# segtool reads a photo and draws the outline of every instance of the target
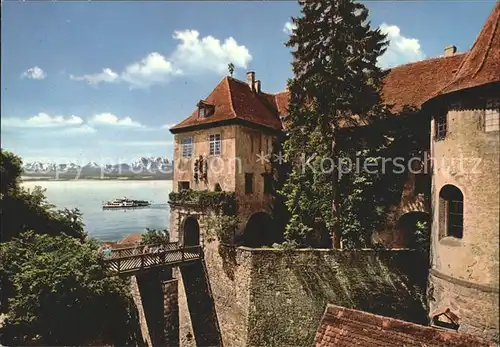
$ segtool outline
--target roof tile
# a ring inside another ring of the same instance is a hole
[[[457,54],[447,57],[434,58],[395,67],[388,71],[383,83],[381,94],[383,102],[389,106],[394,113],[399,113],[405,111],[416,111],[421,108],[424,103],[437,95],[494,82],[500,81],[500,3],[498,0],[495,6],[474,44],[470,52]],[[274,129],[283,129],[279,116],[286,115],[289,98],[288,90],[274,94],[261,92],[257,93],[251,90],[247,83],[230,77],[224,77],[204,102],[215,105],[215,112],[207,118],[199,118],[197,109],[187,118],[170,129],[177,132],[190,129],[195,126],[233,119],[239,119]]]
[[[500,82],[500,1],[497,1],[493,9],[466,58],[463,61],[453,79],[438,94],[445,94],[469,88],[476,87],[493,82]]]
[[[204,118],[198,117],[198,109],[194,110],[192,114],[180,123],[170,129],[175,130],[232,119],[241,119],[253,123],[276,129],[281,129],[281,123],[274,109],[274,103],[269,106],[265,104],[266,96],[257,94],[251,90],[247,83],[230,77],[224,77],[211,93],[204,101],[215,106],[214,113],[208,117]]]
[[[314,343],[315,347],[333,347],[341,346],[350,347],[355,346],[359,347],[390,346],[447,346],[451,347],[458,346],[492,347],[496,344],[471,335],[426,326],[356,310],[329,304],[326,309],[317,331]]]

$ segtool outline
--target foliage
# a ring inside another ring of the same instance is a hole
[[[117,342],[121,333],[129,323],[129,316],[126,309],[128,304],[126,282],[118,277],[109,276],[99,255],[97,242],[82,242],[66,235],[55,236],[39,234],[29,231],[9,242],[1,244],[1,254],[0,269],[8,276],[14,287],[14,293],[10,299],[8,317],[2,332],[2,343],[19,345],[38,337],[41,343],[48,345],[78,345],[98,337],[105,337]]]
[[[145,245],[150,244],[158,245],[162,244],[165,245],[169,243],[170,241],[170,235],[168,230],[167,229],[159,230],[154,229],[146,228],[146,233],[142,234],[141,243],[141,244]]]
[[[232,244],[234,240],[234,237],[239,225],[239,220],[236,216],[222,215],[214,214],[216,215],[209,215],[205,217],[204,222],[206,229],[206,242],[213,242],[216,238],[219,242],[227,244]]]
[[[2,312],[8,315],[0,332],[2,344],[11,345],[25,345],[35,343],[50,345],[81,345],[93,340],[126,343],[124,334],[130,331],[127,327],[129,323],[129,300],[125,291],[126,282],[115,277],[108,277],[100,256],[97,242],[88,239],[84,230],[81,213],[77,210],[55,210],[53,205],[49,204],[44,195],[44,190],[39,187],[29,190],[20,187],[21,161],[19,157],[2,149],[0,156],[1,160],[2,192],[0,199],[2,242],[0,246],[0,275],[2,282]]]
[[[274,222],[273,227],[277,229],[277,233],[283,235],[287,224],[290,219],[290,214],[285,204],[285,197],[280,193],[291,171],[291,167],[290,163],[276,160],[271,160],[271,171],[265,174],[271,175],[272,188],[271,190],[272,202],[270,206],[271,215]],[[283,142],[287,135],[283,135],[274,139],[272,145],[272,149],[271,156],[274,158],[283,152]]]
[[[221,213],[227,215],[235,215],[237,210],[237,204],[235,194],[234,192],[212,191],[205,190],[203,191],[197,191],[190,189],[182,190],[178,192],[171,192],[169,195],[170,202],[178,204],[191,205],[195,205],[204,210],[211,210],[217,213]]]
[[[380,115],[379,119],[373,121],[369,130],[357,129],[342,134],[338,141],[339,149],[337,153],[339,159],[345,162],[355,163],[357,161],[361,164],[359,169],[343,173],[338,180],[337,189],[338,200],[336,222],[343,241],[343,246],[347,248],[364,248],[372,246],[372,231],[383,229],[389,211],[400,203],[403,188],[408,176],[406,171],[400,172],[396,161],[391,159],[399,158],[401,163],[406,167],[410,157],[417,153],[417,149],[425,147],[425,142],[414,136],[418,131],[414,131],[418,125],[414,125],[408,120],[392,122],[391,117],[387,115]],[[405,123],[409,124],[409,128],[404,127]],[[368,170],[363,169],[365,164]]]
[[[285,237],[289,242],[294,241],[300,246],[325,246],[326,238],[332,231],[338,233],[335,217],[338,194],[335,190],[333,182],[337,181],[333,159],[338,157],[336,143],[338,130],[341,126],[352,123],[354,114],[367,121],[380,109],[380,100],[379,91],[383,76],[382,71],[376,66],[377,58],[384,53],[387,42],[379,29],[372,30],[367,20],[368,12],[364,5],[349,0],[329,1],[316,2],[299,1],[302,16],[292,19],[296,27],[286,45],[292,48],[294,77],[287,83],[291,96],[288,108],[289,114],[287,121],[288,137],[284,144],[285,158],[294,165],[282,190],[291,217],[285,231]]]
[[[424,252],[429,252],[430,250],[430,227],[428,222],[424,221],[417,221],[415,227],[415,239],[416,249],[417,249]]]
[[[32,230],[37,233],[56,235],[63,233],[81,240],[85,239],[86,235],[81,217],[81,212],[77,209],[71,209],[55,210],[53,205],[48,203],[44,195],[45,190],[37,186],[32,191],[19,186],[22,162],[21,159],[13,154],[2,149],[0,154],[1,162],[2,193],[0,199],[0,212],[2,216],[0,223],[2,234],[2,243],[18,236],[25,230]]]

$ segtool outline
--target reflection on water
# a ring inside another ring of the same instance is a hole
[[[60,208],[78,208],[83,214],[83,219],[90,236],[103,240],[119,240],[124,236],[132,233],[143,232],[146,228],[163,229],[168,228],[168,224],[170,212],[168,203],[168,195],[172,188],[172,181],[105,181],[80,180],[70,181],[24,182],[23,187],[32,188],[37,185],[47,189],[45,194],[49,202]],[[154,201],[150,207],[102,210],[102,202],[122,197],[125,196],[132,199]]]

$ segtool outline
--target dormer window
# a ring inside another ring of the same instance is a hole
[[[206,116],[206,108],[202,106],[203,107],[199,107],[199,117],[201,118],[205,118]]]
[[[445,112],[439,112],[435,119],[435,140],[438,141],[442,140],[446,137],[447,131],[447,113]]]
[[[214,109],[214,105],[209,103],[208,102],[204,100],[200,100],[198,104],[197,103],[198,110],[198,114],[199,118],[206,118],[210,116],[213,113]]]

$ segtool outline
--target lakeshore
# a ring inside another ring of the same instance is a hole
[[[45,194],[49,203],[53,204],[58,208],[78,208],[83,215],[83,220],[90,237],[95,237],[101,241],[116,242],[128,235],[146,232],[146,228],[157,229],[168,229],[169,225],[170,209],[168,203],[168,195],[172,188],[172,181],[166,180],[120,180],[116,179],[106,180],[80,179],[76,180],[57,180],[22,181],[22,187],[32,189],[36,186],[40,186],[46,190]],[[102,202],[125,196],[130,198],[153,201],[152,205],[146,208],[136,209],[124,209],[102,210]]]

